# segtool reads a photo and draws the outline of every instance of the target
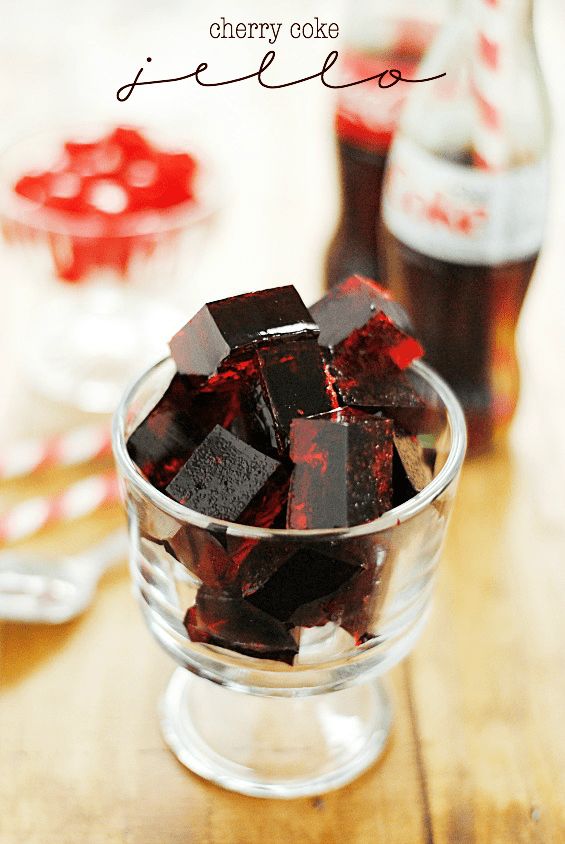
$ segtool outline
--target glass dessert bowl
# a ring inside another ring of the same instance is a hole
[[[156,361],[166,352],[166,341],[190,299],[190,276],[219,197],[214,173],[200,153],[168,131],[86,124],[45,131],[13,143],[0,157],[0,223],[12,275],[24,293],[18,307],[27,319],[23,366],[33,386],[47,397],[93,412],[113,412],[126,384],[140,368]]]
[[[308,530],[260,528],[206,516],[170,498],[146,480],[128,453],[127,440],[163,395],[175,374],[175,363],[169,357],[146,371],[125,395],[114,417],[114,449],[128,513],[131,549],[131,570],[136,592],[151,633],[178,664],[161,704],[161,722],[164,738],[179,760],[192,771],[230,790],[257,796],[289,798],[321,793],[349,782],[374,762],[383,749],[391,724],[391,706],[380,677],[410,651],[425,623],[441,549],[465,451],[466,437],[463,413],[450,388],[423,363],[414,363],[405,371],[413,388],[426,399],[424,442],[436,455],[430,482],[413,497],[368,523],[346,528]],[[261,607],[243,607],[236,597],[210,589],[210,570],[222,565],[226,555],[253,560],[251,570],[287,571],[286,594],[297,619],[292,632],[265,622],[264,610],[270,595],[263,594]],[[309,594],[293,594],[292,565],[307,558],[317,578],[337,577],[318,621],[310,617],[320,610],[320,601],[308,602]],[[356,574],[342,586],[339,571],[357,565]],[[187,631],[204,629],[209,635],[190,637]],[[339,624],[325,620],[339,613]]]

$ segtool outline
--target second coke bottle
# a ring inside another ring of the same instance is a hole
[[[356,272],[378,279],[380,250],[375,225],[380,206],[382,185],[388,150],[402,105],[410,86],[401,83],[387,89],[379,87],[378,79],[343,89],[339,93],[335,121],[341,189],[341,217],[327,254],[325,273],[326,286],[330,287]],[[445,7],[445,1],[435,0],[423,4],[418,0],[349,0],[350,13],[344,29],[345,49],[340,48],[341,82],[350,82],[372,76],[386,69],[399,68],[407,79],[414,77],[419,60],[436,32]]]

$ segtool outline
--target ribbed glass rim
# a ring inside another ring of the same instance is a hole
[[[421,492],[402,504],[388,511],[375,520],[351,527],[300,530],[294,529],[274,529],[255,527],[218,519],[200,513],[174,501],[151,485],[143,476],[127,452],[125,433],[125,426],[128,410],[143,383],[160,368],[171,362],[172,358],[168,356],[146,370],[132,382],[125,392],[114,414],[112,428],[112,437],[114,454],[119,471],[136,490],[162,512],[183,523],[189,523],[201,528],[216,528],[224,532],[228,529],[230,535],[250,539],[283,538],[310,539],[352,538],[385,531],[417,515],[442,494],[456,477],[464,459],[467,441],[465,419],[460,403],[447,383],[429,366],[419,361],[412,364],[411,368],[431,386],[445,406],[451,433],[451,446],[446,462],[438,474]]]
[[[100,137],[118,126],[129,129],[134,129],[148,137],[161,132],[165,134],[172,131],[167,125],[162,127],[138,122],[102,120],[68,123],[38,128],[18,138],[13,138],[0,149],[0,216],[37,231],[86,239],[104,237],[117,240],[128,237],[156,235],[178,230],[205,220],[219,208],[222,200],[216,169],[198,144],[194,143],[180,131],[175,148],[193,155],[199,166],[196,176],[196,198],[165,209],[134,211],[125,216],[120,229],[110,233],[104,231],[94,216],[88,217],[63,210],[40,208],[32,201],[15,193],[9,183],[9,159],[22,145],[49,139],[60,140],[61,147],[66,140],[82,140],[86,137]],[[102,174],[100,178],[111,178],[111,174]],[[26,175],[24,170],[19,175]],[[17,177],[19,173],[10,174]]]

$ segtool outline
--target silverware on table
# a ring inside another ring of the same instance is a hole
[[[66,622],[83,612],[92,602],[99,579],[108,568],[126,558],[128,554],[127,532],[123,528],[111,534],[98,544],[78,554],[59,558],[52,558],[20,551],[4,551],[0,553],[0,620],[31,623],[58,624]]]

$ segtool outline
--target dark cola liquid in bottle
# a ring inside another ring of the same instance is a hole
[[[356,273],[379,278],[379,236],[375,224],[380,209],[382,185],[388,151],[408,86],[399,84],[384,90],[376,80],[340,90],[337,104],[335,122],[341,193],[341,217],[327,253],[325,273],[327,288]],[[340,53],[341,83],[350,82],[369,77],[391,68],[399,68],[407,78],[413,77],[422,55],[435,33],[444,4],[439,0],[426,4],[426,8],[409,1],[392,3],[387,0],[356,0],[350,3],[350,17],[345,33],[348,47]]]
[[[384,242],[386,277],[396,296],[407,306],[426,349],[426,359],[454,388],[466,412],[471,455],[487,451],[498,434],[505,431],[514,413],[519,393],[519,373],[515,350],[515,332],[522,304],[536,263],[544,229],[547,189],[547,150],[549,134],[546,100],[532,39],[532,0],[502,0],[495,4],[482,0],[465,0],[436,41],[419,71],[420,76],[446,71],[445,78],[419,86],[409,94],[388,163],[379,230]]]

